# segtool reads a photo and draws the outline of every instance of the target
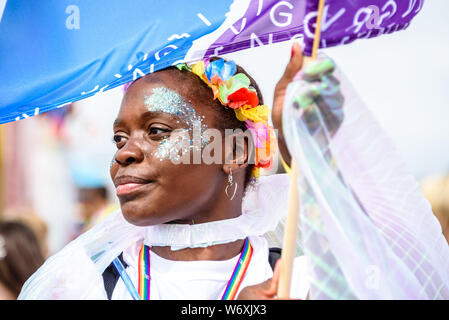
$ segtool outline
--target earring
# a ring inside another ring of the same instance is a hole
[[[228,183],[225,189],[225,193],[229,200],[233,200],[234,197],[236,193],[237,189],[237,183],[235,183],[233,182],[232,169],[230,169],[230,172],[228,176]],[[232,196],[230,196],[230,189],[233,188]]]

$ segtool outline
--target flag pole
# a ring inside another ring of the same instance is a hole
[[[290,298],[291,281],[292,275],[293,263],[296,253],[297,238],[299,218],[299,201],[298,186],[297,182],[298,178],[298,165],[292,156],[291,164],[290,179],[290,184],[288,197],[289,201],[288,210],[285,226],[283,243],[280,270],[279,286],[277,295],[279,299],[286,299]],[[304,57],[304,62],[303,66],[307,65],[310,61],[316,60],[319,46],[321,31],[321,24],[323,11],[325,0],[319,0],[316,26],[312,52],[311,57]]]

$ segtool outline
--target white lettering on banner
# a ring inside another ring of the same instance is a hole
[[[317,12],[315,11],[307,14],[304,19],[304,32],[308,38],[314,38],[314,34],[309,28],[309,21],[312,19],[317,17]],[[313,24],[313,27],[316,28],[316,24],[317,23]]]
[[[357,38],[361,39],[365,38],[363,39],[367,39],[371,36],[372,32],[370,29],[368,32],[364,32],[360,33],[357,34]]]
[[[218,53],[219,51],[224,49],[224,47],[222,46],[218,46],[220,47],[216,47],[214,50],[214,56],[218,56],[219,54]]]
[[[133,81],[137,79],[138,77],[137,75],[139,74],[139,78],[145,75],[139,68],[135,68],[133,72]]]
[[[250,37],[251,39],[251,45],[250,43],[251,48],[255,47],[255,42],[257,42],[259,46],[263,46],[264,44],[262,42],[255,33],[252,33]]]
[[[320,43],[321,48],[326,48],[327,46],[327,44],[326,39],[321,39],[321,43],[320,41],[321,45]]]
[[[368,23],[368,19],[370,19],[372,11],[372,10],[366,7],[363,7],[357,11],[353,19],[353,25],[348,28],[345,30],[346,32],[355,27],[354,33],[358,33],[362,28],[362,27]],[[363,13],[364,17],[361,21],[360,18]]]
[[[273,24],[278,27],[285,27],[290,25],[292,21],[292,15],[291,10],[293,9],[293,5],[290,3],[286,1],[280,1],[270,9],[270,19]],[[275,12],[278,7],[280,7],[281,6],[285,6],[289,8],[291,12],[283,12],[281,11],[278,15],[287,18],[282,22],[277,20],[275,16]]]
[[[350,38],[349,36],[345,36],[345,38],[344,36],[340,43],[340,45],[344,45]]]
[[[0,0],[0,22],[1,22],[5,7],[6,7],[6,4],[7,0]]]
[[[168,38],[168,41],[171,41],[175,39],[179,39],[186,38],[190,37],[190,34],[186,33],[182,33],[181,35],[177,34],[174,34]]]
[[[256,46],[256,41],[258,45],[259,46],[264,46],[264,44],[255,33],[252,33],[250,37],[250,47],[253,48]],[[273,35],[271,32],[268,36],[268,43],[266,44],[272,44],[273,39]]]
[[[70,15],[66,18],[65,26],[66,24],[66,28],[70,30],[75,29],[80,29],[80,11],[78,6],[74,5],[70,5],[66,7],[65,13]]]
[[[335,15],[329,18],[328,17],[328,10],[330,6],[331,5],[325,5],[323,9],[323,14],[321,30],[324,32],[333,24],[345,14],[346,10],[345,8],[341,8]],[[305,33],[308,37],[313,39],[315,36],[313,31],[309,29],[309,21],[312,19],[317,17],[317,12],[315,11],[308,14],[307,14],[304,20],[304,31]],[[316,23],[313,24],[314,30],[316,27]]]
[[[387,28],[388,32],[387,30],[387,33],[390,33],[398,31],[399,25],[394,23],[390,24]]]
[[[407,10],[403,13],[402,18],[403,18],[409,15],[412,11],[412,10],[414,7],[417,0],[409,0],[409,6]]]
[[[35,116],[39,114],[39,107],[36,107],[34,113]]]
[[[230,31],[234,31],[232,32],[237,35],[242,32],[246,25],[246,18],[243,18],[241,24],[240,31],[239,31],[235,29],[234,25],[231,25],[230,29],[232,30]]]
[[[114,76],[117,78],[121,78],[123,76],[120,74],[115,74]]]
[[[341,17],[346,11],[346,9],[345,8],[341,8],[334,16],[328,19],[328,13],[329,5],[328,5],[322,10],[324,10],[324,14],[322,22],[322,31],[324,32]]]
[[[87,92],[81,92],[81,95],[85,95],[98,90],[99,89],[99,85],[97,85],[94,87],[95,88]]]
[[[395,1],[396,0],[389,0],[382,8],[383,13],[388,7],[392,7],[392,11],[390,12],[386,12],[381,16],[379,21],[379,25],[382,24],[383,20],[386,19],[388,20],[389,19],[396,13],[397,9],[397,5]]]
[[[259,16],[261,12],[263,5],[263,0],[259,0],[258,7],[258,12],[257,10],[256,16]]]
[[[420,0],[420,4],[418,8],[416,9],[415,13],[417,13],[422,9],[423,3],[424,0]]]
[[[104,86],[100,88],[100,87],[101,86],[97,85],[91,90],[87,92],[81,92],[81,95],[86,95],[93,92],[98,91],[95,94],[101,93],[110,85],[108,84]]]
[[[167,55],[169,53],[174,50],[178,48],[177,46],[173,45],[168,45],[168,46],[156,52],[155,55],[156,60],[159,61],[160,59],[160,53],[164,50],[168,48],[172,48],[172,50],[166,51],[164,52],[163,56]]]
[[[64,103],[57,106],[56,108],[61,108],[65,106],[70,105],[72,102],[73,104],[73,101],[69,101],[69,102]]]
[[[211,23],[203,14],[199,13],[197,15],[207,26],[211,26]]]
[[[294,34],[290,39],[291,40],[297,39],[301,39],[303,38],[303,34],[301,33],[296,33],[298,34]]]

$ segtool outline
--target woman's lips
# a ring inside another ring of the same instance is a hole
[[[116,195],[118,196],[122,196],[127,195],[133,193],[146,186],[152,183],[154,181],[144,179],[137,177],[132,176],[128,176],[124,175],[126,176],[120,176],[113,180],[116,187]]]
[[[131,193],[142,187],[147,185],[149,183],[142,184],[144,183],[129,183],[125,184],[122,184],[116,187],[116,195],[119,196],[126,195]]]

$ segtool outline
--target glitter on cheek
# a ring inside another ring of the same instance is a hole
[[[184,155],[189,151],[190,137],[188,129],[183,129],[179,130],[176,130],[175,133],[170,136],[163,138],[159,144],[157,150],[151,154],[161,161],[166,159],[171,160],[175,162],[179,162]]]
[[[187,128],[180,137],[162,139],[158,147],[157,151],[153,152],[153,156],[157,157],[161,161],[165,159],[179,161],[182,156],[191,151],[200,151],[210,142],[204,138],[204,133],[208,126],[203,123],[205,117],[197,115],[194,108],[177,93],[165,87],[154,88],[151,96],[145,96],[145,104],[151,112],[163,112],[174,115],[179,119],[176,122],[178,125],[181,121]]]

